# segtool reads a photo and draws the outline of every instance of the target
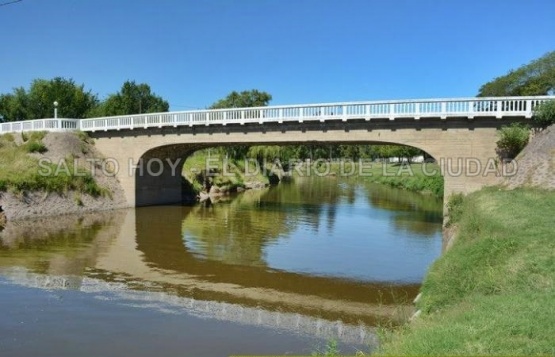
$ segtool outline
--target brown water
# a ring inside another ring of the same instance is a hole
[[[427,267],[441,252],[441,201],[411,193],[353,181],[325,178],[313,178],[260,191],[249,191],[229,200],[189,207],[173,206],[143,208],[77,217],[66,217],[9,225],[0,235],[0,356],[189,356],[223,356],[233,354],[309,354],[325,350],[327,341],[336,340],[342,353],[353,354],[358,350],[371,351],[375,346],[374,326],[399,322],[411,313],[411,305]]]

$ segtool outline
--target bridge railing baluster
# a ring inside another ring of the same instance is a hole
[[[79,120],[62,118],[56,119],[51,118],[38,120],[1,123],[0,133],[23,131],[41,130],[54,131],[79,129],[87,131],[132,129],[136,127],[141,128],[186,125],[217,125],[257,123],[293,121],[297,122],[314,121],[372,119],[419,118],[432,118],[465,117],[471,119],[475,117],[494,117],[501,118],[509,116],[531,118],[536,106],[547,100],[554,100],[554,96],[529,97],[470,98],[386,101],[339,103],[326,103],[305,105],[205,110],[118,116],[101,118],[92,118]]]

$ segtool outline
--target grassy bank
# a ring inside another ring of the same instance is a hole
[[[67,166],[60,169],[56,163],[46,162],[39,164],[38,155],[47,152],[47,148],[42,141],[47,133],[41,132],[6,134],[0,136],[0,191],[11,191],[16,193],[26,191],[42,191],[63,193],[72,190],[89,194],[93,196],[100,196],[103,192],[102,188],[98,186],[90,172],[82,168],[74,167],[72,157],[66,160]]]
[[[437,197],[442,197],[444,188],[444,180],[440,173],[439,165],[429,163],[425,164],[415,163],[409,165],[407,164],[402,165],[396,164],[385,164],[375,163],[373,168],[374,174],[367,179],[373,182],[387,185],[396,188],[433,195]]]
[[[437,197],[443,197],[444,180],[440,173],[440,169],[438,165],[430,163],[424,164],[419,163],[407,164],[372,162],[333,162],[317,161],[308,169],[305,163],[293,170],[293,176],[326,176],[328,174],[341,177],[350,177],[361,178],[370,182],[382,184],[392,187],[421,193],[430,194]]]
[[[418,163],[408,164],[382,163],[378,162],[341,160],[332,161],[322,160],[311,161],[293,161],[296,165],[290,165],[287,169],[292,178],[301,177],[330,176],[360,178],[375,183],[383,184],[392,187],[421,193],[430,194],[437,197],[443,197],[444,181],[438,165],[430,163],[424,164]],[[254,182],[269,183],[268,174],[274,169],[280,172],[280,166],[270,162],[266,162],[263,169],[260,165],[257,170],[255,159],[243,160],[229,160],[224,171],[224,159],[217,154],[208,155],[208,150],[197,151],[187,159],[184,165],[183,172],[184,177],[192,186],[192,190],[197,193],[203,190],[203,186],[207,181],[220,187],[235,187],[242,186],[247,182]],[[211,172],[207,173],[210,166]]]
[[[555,192],[536,189],[521,189],[510,191],[488,188],[467,197],[454,208],[460,213],[452,223],[458,230],[458,237],[452,248],[433,264],[423,283],[422,297],[417,306],[422,310],[422,315],[407,326],[384,335],[380,354],[396,355],[555,355],[555,218]]]

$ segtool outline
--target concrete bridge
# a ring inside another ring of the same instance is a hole
[[[458,192],[467,193],[497,182],[502,173],[497,163],[496,145],[498,128],[516,121],[526,121],[532,118],[534,108],[542,102],[555,98],[551,96],[525,97],[438,99],[334,103],[174,112],[82,119],[44,119],[0,124],[0,133],[37,130],[59,131],[78,130],[89,132],[96,141],[96,146],[115,167],[116,174],[124,189],[129,206],[139,206],[176,203],[182,200],[182,169],[185,158],[198,149],[215,146],[245,144],[252,145],[271,144],[327,143],[342,144],[396,144],[412,146],[424,150],[439,162],[445,181],[445,196]]]

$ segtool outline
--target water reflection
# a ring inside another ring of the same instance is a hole
[[[385,210],[393,211],[397,213],[392,221],[397,229],[403,230],[411,234],[415,237],[420,237],[425,239],[429,239],[440,232],[441,228],[439,224],[443,220],[442,203],[441,199],[416,193],[400,190],[377,184],[366,184],[367,190],[367,195],[373,207]]]
[[[266,265],[263,249],[270,243],[286,236],[294,223],[288,221],[291,215],[282,210],[271,210],[265,209],[266,203],[261,199],[268,194],[268,190],[250,190],[228,201],[220,201],[214,205],[199,205],[184,213],[184,218],[182,222],[183,239],[193,247],[193,252],[203,252],[198,256],[225,263],[243,265]]]
[[[271,190],[247,192],[230,201],[206,207],[150,207],[77,217],[67,217],[8,225],[0,235],[0,274],[14,283],[43,288],[73,289],[127,302],[133,305],[198,316],[250,326],[262,326],[352,343],[367,344],[373,340],[370,326],[400,320],[410,313],[411,307],[409,303],[417,293],[419,282],[427,264],[438,254],[441,246],[441,204],[393,190],[334,179],[305,180]],[[413,277],[399,280],[415,267],[422,269]]]
[[[183,238],[187,251],[199,258],[236,265],[261,266],[281,270],[359,280],[403,283],[420,281],[429,263],[439,254],[442,216],[442,202],[429,197],[380,186],[345,180],[315,178],[299,180],[294,184],[284,185],[261,192],[249,192],[238,199],[205,207],[200,205],[187,212],[183,222]]]

